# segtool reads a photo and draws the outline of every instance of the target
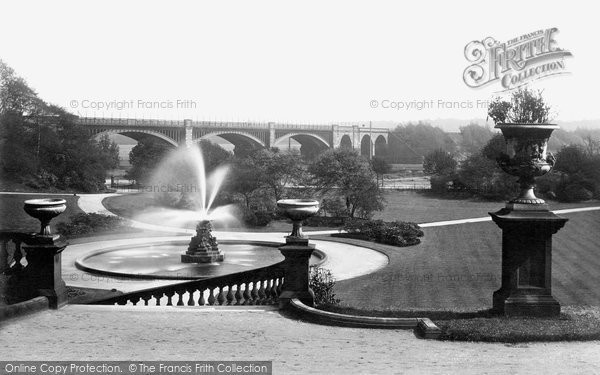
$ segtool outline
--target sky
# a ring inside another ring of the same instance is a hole
[[[472,41],[492,37],[503,42],[540,29],[559,28],[554,40],[559,47],[571,52],[574,56],[564,59],[566,73],[530,83],[529,88],[540,89],[556,113],[556,122],[600,119],[600,107],[596,101],[600,81],[597,63],[600,59],[595,28],[597,13],[592,2],[520,1],[487,2],[473,1],[436,1],[402,2],[380,1],[311,1],[295,2],[273,1],[193,1],[0,1],[0,59],[15,69],[44,100],[62,106],[79,115],[90,116],[239,121],[330,123],[377,121],[405,122],[427,119],[469,119],[486,117],[485,103],[503,89],[499,83],[476,89],[466,86],[462,74],[469,64],[464,54],[465,46]]]

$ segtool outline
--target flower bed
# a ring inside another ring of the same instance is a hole
[[[397,221],[391,222],[387,222],[379,220],[349,219],[345,221],[344,229],[349,237],[363,239],[396,246],[412,246],[420,243],[420,239],[424,234],[418,224],[410,222]]]

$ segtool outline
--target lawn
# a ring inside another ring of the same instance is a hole
[[[494,212],[505,206],[505,202],[501,201],[493,202],[483,200],[476,198],[466,198],[462,199],[454,198],[439,198],[426,191],[393,191],[386,191],[384,195],[386,201],[384,210],[375,214],[374,218],[389,221],[393,221],[397,220],[422,223],[479,217],[487,217],[490,211]],[[551,210],[581,207],[593,205],[600,205],[599,201],[593,202],[569,203],[548,202]]]
[[[425,228],[421,244],[409,247],[395,247],[358,240],[336,238],[337,241],[352,243],[376,249],[386,254],[390,261],[388,266],[374,273],[349,280],[337,282],[335,289],[336,294],[342,301],[342,306],[371,310],[413,310],[436,309],[446,310],[459,309],[473,311],[491,308],[492,294],[500,286],[501,268],[501,231],[493,222],[477,223]],[[590,211],[563,215],[571,220],[553,238],[553,293],[562,305],[589,305],[600,306],[600,230],[600,211]]]

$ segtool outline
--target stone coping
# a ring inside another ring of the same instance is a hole
[[[317,309],[306,305],[296,298],[293,298],[287,307],[290,312],[320,324],[361,328],[398,329],[413,329],[421,338],[438,338],[441,334],[441,330],[428,318],[398,318],[376,317],[352,315],[341,314]]]
[[[0,306],[0,321],[15,317],[29,314],[40,311],[49,309],[49,302],[48,298],[44,296],[40,296],[29,300],[9,305]]]

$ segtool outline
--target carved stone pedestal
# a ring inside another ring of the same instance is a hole
[[[37,235],[23,245],[23,249],[27,254],[26,258],[28,263],[19,276],[14,282],[17,283],[11,289],[26,299],[36,296],[44,296],[48,297],[50,307],[56,309],[64,306],[67,302],[67,294],[66,285],[62,278],[61,263],[62,252],[68,244],[58,235],[43,236]]]
[[[309,263],[310,258],[316,246],[308,244],[308,239],[289,236],[286,239],[286,244],[279,249],[285,258],[284,264],[285,274],[284,284],[279,299],[280,307],[288,305],[291,299],[296,298],[302,301],[305,305],[314,306],[314,293],[309,286],[309,278],[310,276]]]
[[[560,305],[551,294],[552,235],[564,226],[568,219],[560,217],[547,210],[545,205],[529,205],[528,210],[513,210],[511,206],[494,213],[490,213],[494,222],[502,229],[502,287],[493,294],[493,311],[509,316],[556,316],[560,314]]]

